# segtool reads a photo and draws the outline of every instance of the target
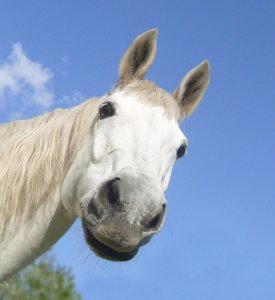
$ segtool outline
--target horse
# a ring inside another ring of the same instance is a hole
[[[72,108],[56,110],[28,120],[14,121],[0,126],[0,281],[5,281],[47,250],[63,236],[78,217],[81,221],[85,240],[89,248],[99,257],[113,261],[128,261],[136,255],[140,247],[148,243],[154,234],[159,232],[165,219],[167,203],[164,192],[167,188],[175,161],[185,155],[188,143],[186,138],[179,126],[181,121],[192,114],[202,99],[209,82],[210,70],[208,60],[204,61],[187,73],[173,93],[169,93],[144,78],[156,55],[158,30],[152,29],[138,36],[127,49],[120,62],[119,69],[119,79],[110,92],[99,98],[92,98]]]

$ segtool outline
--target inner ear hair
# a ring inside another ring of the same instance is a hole
[[[179,86],[173,94],[177,101],[181,109],[181,114],[183,118],[191,115],[196,108],[200,102],[208,85],[209,81],[210,73],[210,67],[208,61],[205,60],[200,64],[189,72],[182,80]]]
[[[119,78],[118,85],[123,86],[129,82],[136,79],[139,80],[143,78],[151,65],[155,57],[156,52],[157,36],[157,29],[152,29],[142,34],[136,38],[127,50],[123,56],[120,63],[119,70]]]
[[[141,66],[141,65],[146,63],[148,60],[150,51],[150,47],[153,47],[150,45],[150,41],[146,40],[144,40],[142,44],[136,46],[135,50],[133,51],[132,55],[129,56],[129,63],[131,66],[131,75],[134,75]]]
[[[203,78],[204,74],[205,73],[201,72],[197,74],[192,78],[190,78],[190,80],[186,82],[184,92],[181,98],[182,105],[185,100],[186,99],[191,96],[195,97],[198,91],[199,92],[201,90],[202,84],[201,79]]]

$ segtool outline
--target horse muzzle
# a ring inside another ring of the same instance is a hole
[[[140,247],[149,242],[153,235],[159,231],[163,223],[166,211],[166,202],[162,192],[154,185],[150,184],[149,178],[145,176],[141,176],[135,177],[128,174],[117,174],[119,175],[103,183],[89,202],[88,202],[83,210],[82,219],[83,228],[86,241],[91,249],[99,256],[106,259],[114,261],[126,261],[132,259],[137,253]]]

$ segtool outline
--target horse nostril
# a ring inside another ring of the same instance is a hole
[[[119,194],[119,184],[120,178],[118,177],[114,178],[116,179],[110,180],[107,184],[107,197],[111,205],[114,206],[119,202],[120,195]]]
[[[100,218],[99,212],[98,211],[95,205],[94,200],[95,199],[91,199],[89,203],[87,208],[89,216],[90,215],[92,215],[96,217],[96,218]]]
[[[155,228],[159,225],[163,215],[164,214],[160,213],[156,215],[146,226],[147,229],[151,229]]]

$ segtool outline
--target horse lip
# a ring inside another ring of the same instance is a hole
[[[84,232],[84,234],[86,241],[90,247],[95,253],[98,256],[107,260],[114,261],[127,261],[132,259],[137,253],[139,249],[139,246],[128,252],[120,252],[106,245],[101,242],[92,234],[84,220],[82,220],[82,225]]]

